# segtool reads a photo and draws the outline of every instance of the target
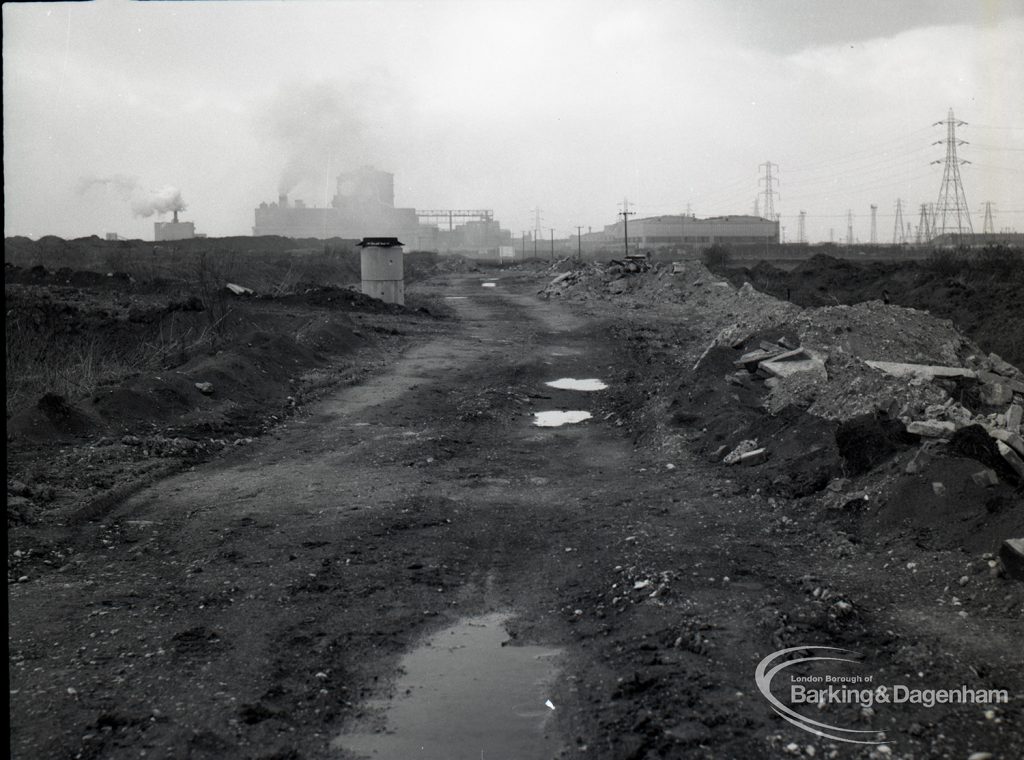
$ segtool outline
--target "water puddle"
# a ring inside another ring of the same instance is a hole
[[[606,389],[608,386],[600,380],[595,378],[587,379],[561,378],[560,379],[546,382],[545,385],[555,388],[560,389],[583,391],[597,391]]]
[[[551,721],[550,687],[557,673],[556,660],[560,650],[534,646],[502,646],[508,637],[503,625],[511,616],[507,613],[494,613],[465,620],[436,634],[400,661],[402,674],[396,686],[396,697],[376,705],[384,709],[385,726],[381,733],[343,734],[332,741],[332,749],[343,749],[379,760],[515,760],[523,758],[553,756],[558,748]]]
[[[581,411],[545,411],[534,413],[534,425],[544,427],[555,427],[567,424],[576,424],[592,417],[591,412]]]
[[[483,282],[481,287],[487,287],[491,288],[496,287],[496,283],[494,282]]]
[[[444,296],[445,301],[446,300],[464,300],[468,298],[467,296]]]

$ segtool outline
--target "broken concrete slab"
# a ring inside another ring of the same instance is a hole
[[[762,463],[767,460],[768,457],[767,448],[759,448],[740,455],[739,460],[739,464],[751,466]]]
[[[1024,408],[1019,404],[1014,403],[1009,406],[1005,414],[1005,418],[1004,422],[1006,429],[1012,432],[1019,432],[1021,426],[1022,418],[1024,418]]]
[[[1009,388],[1012,392],[1024,394],[1024,382],[1017,379],[1008,377],[995,373],[983,370],[979,370],[976,374],[977,378],[984,383],[995,385],[1003,385]]]
[[[1000,456],[1007,462],[1020,478],[1024,479],[1024,461],[1012,448],[1002,441],[997,440],[996,443]]]
[[[956,430],[956,426],[953,422],[934,420],[919,420],[910,422],[907,426],[907,432],[913,434],[933,438],[946,438],[952,435]]]
[[[980,384],[979,393],[979,398],[982,403],[989,407],[1003,406],[1012,402],[1014,391],[1007,382],[984,382]]]
[[[978,373],[968,368],[934,365],[915,364],[883,361],[867,360],[866,365],[897,377],[932,379],[936,377],[959,377],[976,378]]]
[[[211,395],[214,391],[214,387],[212,383],[206,382],[197,382],[193,384],[197,390],[201,393],[205,395]]]
[[[253,289],[233,283],[226,283],[225,288],[235,295],[252,295],[256,292]]]
[[[1024,457],[1024,439],[1019,435],[1008,430],[997,428],[987,428],[990,436],[995,439],[1004,443],[1013,449],[1019,455]]]
[[[1014,377],[1020,374],[1020,371],[1013,365],[1003,359],[998,355],[994,353],[990,353],[984,363],[985,365],[990,367],[996,372],[1007,377]]]
[[[828,377],[824,357],[813,352],[803,349],[796,349],[779,355],[759,363],[759,369],[775,377],[787,377],[802,372],[813,372],[826,381]]]
[[[783,353],[785,350],[778,346],[775,350],[768,350],[761,348],[743,354],[738,360],[734,361],[734,366],[740,367],[744,366],[757,364],[762,361],[775,357]]]
[[[1012,538],[1004,541],[999,550],[999,558],[1008,577],[1018,580],[1024,581],[1024,538]]]
[[[977,485],[984,488],[993,487],[1000,483],[997,473],[993,470],[987,468],[973,474],[972,475],[972,481]]]

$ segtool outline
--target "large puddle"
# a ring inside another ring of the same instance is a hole
[[[494,282],[483,282],[481,286],[491,288],[496,287],[496,283]]]
[[[381,733],[340,735],[331,746],[380,760],[512,760],[553,756],[559,747],[551,723],[554,706],[550,702],[550,687],[557,673],[556,659],[561,650],[532,646],[501,646],[509,638],[504,628],[509,613],[494,613],[466,620],[440,632],[403,658],[399,666],[403,674],[396,685],[396,697],[373,706],[384,708],[385,726]]]
[[[608,386],[600,380],[594,378],[588,379],[560,378],[560,379],[546,382],[545,385],[558,389],[574,390],[579,391],[597,391],[606,389]]]
[[[534,425],[544,427],[555,427],[570,424],[576,424],[592,417],[591,412],[574,410],[572,411],[547,411],[534,413]]]

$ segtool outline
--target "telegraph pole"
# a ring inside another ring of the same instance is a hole
[[[582,255],[581,234],[582,226],[577,225],[578,237],[578,251],[577,260],[582,262]]]
[[[554,228],[548,228],[550,236],[550,256],[549,258],[552,262],[554,258],[554,249],[553,236]]]
[[[871,213],[871,219],[870,242],[872,245],[877,244],[877,226],[876,221],[877,209],[877,205],[871,203],[870,207]]]
[[[522,251],[521,256],[522,260],[525,261],[526,239],[526,231],[523,231],[522,234],[521,247]]]
[[[624,255],[629,256],[628,239],[628,216],[636,214],[628,210],[628,209],[631,204],[625,198],[621,205],[623,206],[623,211],[617,213],[623,216],[624,222]]]
[[[533,237],[534,247],[534,258],[536,258],[538,253],[537,250],[537,241],[541,234],[541,210],[539,206],[534,209],[535,217],[535,224]]]

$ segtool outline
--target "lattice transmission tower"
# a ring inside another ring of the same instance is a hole
[[[931,229],[930,216],[927,204],[922,203],[920,206],[920,213],[917,231],[916,243],[921,244],[928,243],[932,236]]]
[[[992,207],[993,205],[991,201],[987,201],[984,205],[984,212],[983,233],[994,234],[995,232]]]
[[[893,239],[893,245],[906,243],[906,239],[903,224],[902,200],[897,198],[896,205]]]
[[[951,107],[946,120],[937,122],[933,126],[946,125],[946,138],[933,144],[946,144],[946,154],[944,160],[931,162],[944,164],[943,176],[936,209],[937,223],[934,232],[939,235],[948,233],[963,234],[973,234],[973,229],[959,170],[960,165],[970,162],[957,158],[957,147],[967,142],[956,138],[956,127],[966,125],[966,122],[956,120]]]
[[[764,218],[774,221],[778,221],[778,216],[775,211],[774,198],[779,194],[775,187],[778,182],[778,177],[773,174],[773,168],[778,171],[778,165],[768,161],[758,166],[765,169],[765,176],[759,179],[759,183],[764,181],[765,185],[764,190],[759,193],[759,196],[763,194],[764,198],[763,210]]]

